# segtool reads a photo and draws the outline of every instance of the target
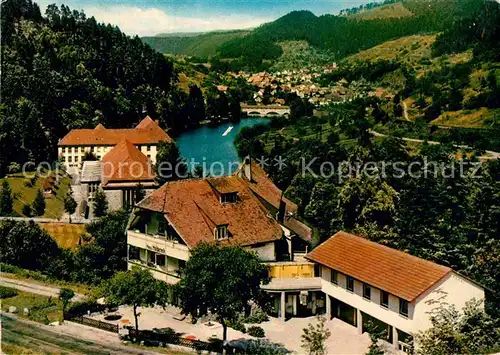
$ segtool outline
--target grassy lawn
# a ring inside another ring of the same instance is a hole
[[[99,355],[110,354],[110,351],[86,341],[53,332],[31,325],[20,322],[8,316],[2,317],[2,349],[4,354],[28,354],[32,355],[45,354],[95,354]]]
[[[371,62],[375,62],[381,60],[394,60],[400,62],[405,62],[415,64],[423,58],[431,58],[431,47],[436,39],[436,35],[413,35],[386,42],[348,57],[345,61],[350,63],[370,61]]]
[[[17,291],[17,296],[2,299],[2,311],[8,312],[9,307],[13,306],[17,308],[17,315],[21,317],[30,319],[30,320],[46,324],[53,322],[62,320],[61,304],[58,299],[43,296],[19,291]],[[24,308],[28,308],[30,313],[27,317],[23,313]]]
[[[85,284],[69,283],[65,281],[55,280],[50,279],[45,275],[44,275],[39,272],[27,270],[17,268],[16,273],[10,271],[12,270],[5,271],[5,264],[2,264],[2,272],[0,272],[1,277],[24,281],[39,285],[52,287],[59,288],[67,288],[72,290],[76,293],[85,295],[91,293],[91,287]]]
[[[81,236],[85,234],[86,230],[86,226],[83,224],[55,223],[38,223],[43,229],[47,231],[52,238],[56,241],[59,247],[69,249],[74,249],[78,246],[79,242]]]
[[[8,182],[12,190],[14,198],[14,212],[19,216],[23,216],[22,209],[25,204],[32,204],[37,192],[37,190],[42,189],[45,178],[43,177],[38,177],[33,187],[26,186],[26,183],[35,173],[27,173],[27,175],[18,174],[5,178]],[[64,212],[64,199],[70,186],[70,177],[59,175],[59,184],[54,189],[55,195],[45,199],[46,205],[45,213],[39,217],[50,218],[61,218]],[[43,176],[48,176],[48,172],[43,172]],[[0,184],[3,180],[5,179],[0,179]]]
[[[384,5],[366,11],[362,11],[356,14],[350,16],[351,18],[367,20],[379,19],[390,18],[397,18],[413,16],[413,13],[409,10],[401,3],[397,3]]]
[[[474,128],[487,128],[492,125],[495,121],[500,122],[500,109],[489,109],[484,107],[477,110],[462,110],[450,112],[445,112],[436,119],[431,122],[432,124],[444,126]]]

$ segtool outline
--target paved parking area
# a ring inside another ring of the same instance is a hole
[[[216,322],[211,327],[204,324],[191,324],[187,319],[182,321],[173,318],[179,314],[178,309],[171,307],[164,309],[160,307],[153,308],[140,308],[139,329],[165,328],[169,327],[186,336],[194,336],[201,340],[207,340],[211,337],[222,338],[222,326]],[[266,338],[272,342],[281,344],[294,353],[303,355],[304,351],[301,347],[301,337],[303,330],[310,323],[316,323],[316,317],[293,318],[284,323],[277,318],[270,318],[270,320],[259,325],[265,330]],[[358,335],[356,328],[338,319],[333,319],[326,323],[331,332],[331,336],[327,342],[328,354],[337,354],[348,355],[365,354],[370,343],[368,334]],[[122,315],[122,319],[128,319],[133,325],[134,319],[132,309],[128,307],[120,307],[117,313]],[[228,328],[228,339],[232,340],[251,337],[238,331]],[[93,315],[97,319],[104,320],[104,315]]]

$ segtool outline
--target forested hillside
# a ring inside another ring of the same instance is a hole
[[[427,125],[458,127],[498,129],[500,122],[500,47],[499,43],[500,25],[500,7],[495,2],[486,2],[479,11],[461,19],[440,35],[428,35],[410,36],[387,42],[356,54],[347,58],[339,64],[339,70],[325,75],[318,81],[323,85],[328,85],[344,78],[350,82],[359,80],[367,82],[374,92],[382,92],[394,98],[392,102],[383,107],[388,114],[394,114],[405,122],[390,124],[392,127],[377,127],[388,132],[396,130],[401,134],[408,129],[409,121],[416,124],[411,133],[416,138],[429,139]],[[490,131],[470,131],[463,131],[463,143],[485,149],[500,150],[500,143]]]
[[[423,0],[406,0],[397,5],[401,13],[405,9],[414,16],[388,17],[369,19],[358,19],[347,16],[324,15],[318,17],[308,11],[295,11],[271,23],[262,25],[243,38],[234,39],[222,45],[219,51],[222,58],[239,58],[233,64],[234,68],[246,66],[260,68],[266,68],[266,61],[274,61],[281,56],[283,52],[278,42],[289,40],[305,40],[311,45],[330,53],[332,60],[338,60],[361,50],[366,49],[395,38],[415,34],[441,31],[448,28],[457,20],[477,10],[481,6],[482,2],[474,0],[462,0],[456,1],[438,0],[430,2]],[[364,18],[372,18],[365,13]],[[377,8],[369,11],[381,11]]]
[[[199,58],[205,61],[216,54],[219,47],[223,44],[233,39],[242,37],[250,33],[250,31],[244,30],[237,30],[233,31],[217,31],[190,36],[185,35],[179,36],[175,36],[159,35],[151,37],[143,37],[142,40],[156,50],[162,53],[174,54],[192,56]]]
[[[57,143],[71,128],[93,127],[100,123],[108,127],[131,127],[141,120],[143,110],[156,119],[160,119],[163,125],[175,126],[169,113],[172,108],[170,103],[171,85],[175,78],[172,64],[162,55],[143,43],[138,37],[132,38],[124,34],[116,27],[97,23],[94,17],[87,18],[83,12],[73,11],[66,6],[49,5],[45,18],[40,12],[38,5],[30,0],[7,0],[1,4],[1,47],[2,61],[1,65],[2,99],[0,118],[0,175],[4,172],[8,164],[13,161],[21,163],[30,160],[37,162],[55,160]]]

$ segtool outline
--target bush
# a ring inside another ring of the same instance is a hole
[[[265,337],[265,331],[259,326],[250,326],[247,331],[249,335],[256,337],[261,338]]]
[[[73,303],[69,306],[66,312],[66,313],[74,315],[86,315],[90,310],[90,313],[99,312],[100,312],[104,311],[107,306],[96,303],[94,300],[84,300],[86,301],[81,301]]]
[[[14,297],[18,294],[17,290],[10,288],[2,286],[0,286],[0,299],[2,299]]]
[[[253,314],[243,319],[242,323],[253,324],[259,324],[263,322],[268,321],[269,319],[268,315],[263,311],[259,309]]]
[[[229,322],[226,323],[228,327],[229,327],[235,330],[239,331],[243,333],[246,333],[246,329],[243,323],[239,320],[233,323]]]
[[[38,311],[30,313],[29,318],[30,320],[35,322],[40,323],[47,325],[50,323],[49,318],[48,320],[47,314],[42,311]]]
[[[32,215],[32,209],[30,205],[29,204],[25,204],[22,209],[22,214],[26,216],[27,217],[31,217]]]
[[[257,354],[274,355],[283,355],[291,353],[280,344],[272,343],[267,340],[260,340],[249,339],[247,348],[244,352],[244,354],[253,355]]]

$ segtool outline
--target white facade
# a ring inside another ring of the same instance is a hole
[[[263,261],[276,261],[275,241],[267,243],[261,244],[259,244],[255,246],[244,247],[244,249],[254,252],[258,255],[259,259]]]
[[[485,297],[484,288],[454,272],[451,272],[425,293],[418,297],[415,303],[414,321],[415,327],[415,331],[422,331],[431,327],[432,325],[429,319],[428,314],[440,304],[454,305],[457,310],[461,310],[470,299],[483,300]]]
[[[93,146],[58,146],[58,155],[63,166],[68,171],[80,170],[82,165],[84,156],[87,152],[91,152],[100,160],[112,149],[114,148],[114,145],[97,145]],[[143,154],[149,158],[152,164],[156,164],[157,146],[156,144],[150,144],[146,145],[135,145]]]
[[[484,289],[480,286],[452,271],[412,302],[408,302],[408,308],[407,316],[400,314],[400,298],[394,295],[389,294],[387,307],[381,304],[382,291],[370,285],[370,299],[363,296],[364,283],[355,279],[353,280],[354,286],[352,291],[347,289],[347,275],[337,273],[337,284],[332,282],[331,269],[321,265],[322,290],[327,296],[327,315],[331,316],[335,314],[332,304],[336,299],[354,308],[356,325],[360,334],[363,330],[363,313],[389,325],[392,330],[392,343],[401,350],[404,345],[398,338],[398,330],[412,335],[431,328],[430,313],[443,305],[453,305],[459,310],[463,308],[467,302],[473,299],[484,300]]]

